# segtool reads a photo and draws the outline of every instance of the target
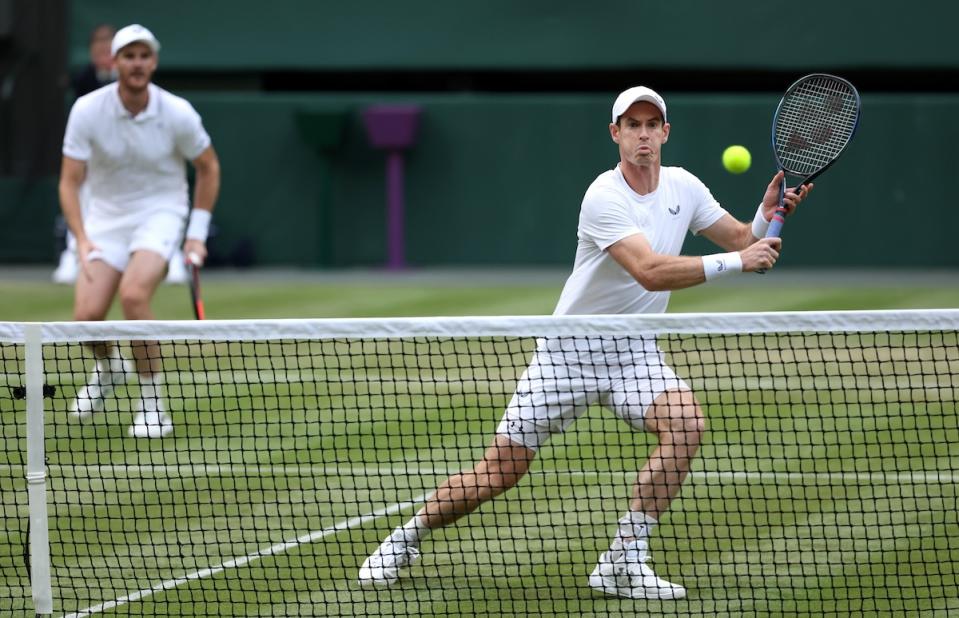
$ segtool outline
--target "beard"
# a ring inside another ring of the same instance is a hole
[[[124,89],[125,90],[131,93],[138,94],[145,92],[149,86],[150,80],[149,76],[144,73],[133,75],[129,75],[121,78],[120,82]]]

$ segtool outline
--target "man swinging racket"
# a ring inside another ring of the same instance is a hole
[[[705,415],[687,384],[668,366],[654,338],[630,338],[630,341],[545,339],[536,350],[483,458],[470,470],[450,476],[407,523],[395,529],[365,561],[359,572],[360,585],[390,586],[419,556],[419,544],[434,530],[454,522],[517,484],[527,471],[539,448],[598,402],[615,413],[633,429],[655,434],[659,442],[639,471],[626,514],[619,518],[609,550],[603,553],[588,580],[590,586],[607,594],[631,598],[676,599],[686,597],[685,587],[659,578],[649,565],[649,540],[658,522],[678,494],[705,432]],[[771,178],[752,224],[742,223],[723,210],[703,183],[681,167],[662,167],[660,153],[670,134],[665,101],[651,89],[640,86],[623,91],[614,101],[609,129],[612,141],[618,145],[620,161],[614,169],[604,172],[588,187],[581,207],[575,263],[554,313],[558,315],[663,313],[671,290],[686,288],[732,274],[770,269],[776,262],[781,246],[780,238],[763,238],[778,204],[783,171]],[[698,257],[679,255],[687,230],[705,236],[726,252]],[[785,192],[784,209],[789,215],[813,188],[811,184]]]

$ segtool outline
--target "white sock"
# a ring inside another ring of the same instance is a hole
[[[97,357],[96,364],[97,371],[101,374],[108,374],[116,372],[118,370],[122,375],[122,358],[117,347],[115,346],[111,347],[106,357],[98,358]]]
[[[620,547],[634,540],[647,543],[650,536],[658,523],[658,520],[640,511],[628,511],[618,522],[617,533],[613,543],[614,548],[618,545]]]
[[[127,374],[125,360],[122,356],[118,347],[112,346],[106,357],[98,358],[96,362],[96,370],[100,377],[102,382],[120,384],[125,382]]]
[[[159,373],[149,376],[138,375],[140,386],[141,399],[146,400],[159,400],[160,396],[160,388],[162,384],[162,374]]]
[[[395,529],[387,539],[393,542],[413,545],[417,545],[430,534],[431,529],[427,528],[420,518],[418,514],[412,517],[407,523]]]

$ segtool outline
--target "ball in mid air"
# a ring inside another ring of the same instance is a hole
[[[726,148],[722,155],[722,162],[725,169],[731,173],[736,174],[741,174],[748,170],[751,164],[751,154],[746,148],[740,145],[733,145]]]

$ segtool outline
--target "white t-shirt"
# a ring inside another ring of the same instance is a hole
[[[641,232],[656,253],[675,256],[680,254],[686,231],[697,233],[716,222],[726,213],[699,179],[681,167],[661,167],[658,188],[650,194],[640,195],[631,190],[618,166],[598,176],[587,190],[582,203],[578,228],[578,242],[573,271],[565,285],[553,315],[660,313],[665,312],[669,297],[669,291],[654,292],[646,290],[618,263],[605,251],[609,246],[627,237]]]
[[[65,156],[88,163],[86,181],[89,186],[89,203],[85,206],[88,212],[104,217],[133,217],[160,209],[167,209],[187,215],[189,204],[186,162],[195,159],[211,144],[211,139],[203,127],[200,116],[186,100],[172,94],[153,84],[149,84],[149,99],[147,108],[134,117],[123,107],[119,97],[118,84],[112,83],[77,99],[71,110],[66,128],[62,152]]]

